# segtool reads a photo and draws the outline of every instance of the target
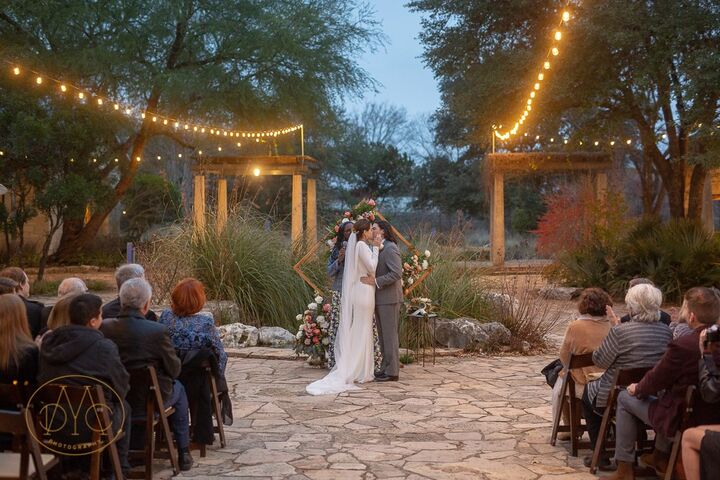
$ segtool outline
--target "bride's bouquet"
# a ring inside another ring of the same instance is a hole
[[[303,354],[320,359],[325,360],[325,349],[330,341],[327,335],[327,331],[329,324],[327,317],[331,308],[330,303],[326,303],[321,295],[314,297],[314,302],[310,303],[307,308],[303,313],[296,316],[296,320],[300,322],[296,338],[296,342],[295,351],[298,355]]]

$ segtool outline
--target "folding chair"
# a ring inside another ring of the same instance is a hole
[[[168,419],[176,410],[172,407],[165,407],[158,382],[156,368],[152,365],[142,368],[129,370],[131,391],[135,390],[135,396],[139,395],[145,406],[145,416],[139,416],[133,415],[132,425],[144,425],[145,431],[144,450],[130,450],[130,456],[144,456],[144,472],[129,472],[128,478],[143,478],[147,480],[152,480],[153,476],[152,471],[156,450],[156,445],[161,443],[164,437],[174,475],[178,475],[180,471],[177,449],[173,442],[173,438]],[[159,428],[157,443],[155,436],[156,427]]]
[[[680,452],[683,432],[688,428],[689,422],[693,412],[694,403],[696,390],[696,386],[692,385],[687,387],[686,396],[686,406],[680,426],[673,439],[673,444],[668,462],[668,464],[664,479],[667,480],[672,480],[674,475]],[[680,478],[684,478],[684,472],[682,472]]]
[[[47,480],[47,472],[59,463],[58,457],[51,454],[42,454],[39,444],[36,439],[33,421],[27,422],[26,417],[28,413],[25,408],[27,395],[22,385],[12,384],[0,384],[0,397],[3,402],[3,406],[15,406],[16,410],[0,409],[0,432],[12,434],[13,438],[13,446],[18,446],[19,452],[0,452],[0,479],[5,480],[15,479],[24,480],[34,476],[42,480]]]
[[[220,399],[214,372],[209,360],[205,360],[199,365],[204,373],[210,387],[211,401],[213,410],[213,414],[216,424],[212,430],[219,435],[221,448],[225,448],[226,442]],[[205,444],[191,444],[191,448],[198,448],[200,451],[200,456],[205,458],[207,449]],[[196,412],[192,407],[191,402],[191,420],[194,425],[195,421],[194,416]]]
[[[583,424],[581,414],[582,413],[581,400],[576,397],[576,384],[570,372],[575,369],[593,366],[592,356],[592,352],[577,355],[571,354],[569,363],[564,369],[560,398],[560,406],[554,419],[550,444],[555,447],[558,432],[570,432],[571,440],[571,455],[577,457],[579,448],[589,448],[590,444],[589,441],[580,442],[579,438],[588,428]],[[570,426],[561,426],[562,411],[567,403],[569,412],[570,422]]]
[[[606,438],[611,421],[614,419],[617,400],[620,391],[631,384],[640,382],[646,373],[652,369],[652,367],[641,367],[639,368],[625,369],[617,371],[614,377],[606,407],[604,412],[602,421],[591,463],[590,471],[593,475],[597,472],[599,460],[602,453],[606,447]]]
[[[63,408],[60,399],[64,399],[74,407],[91,404],[94,409],[95,415],[83,415],[85,422],[95,422],[86,426],[92,430],[91,443],[100,445],[104,442],[102,438],[104,433],[108,440],[107,445],[101,448],[97,448],[90,453],[90,480],[99,480],[103,453],[107,451],[109,455],[112,471],[116,478],[123,478],[122,469],[115,440],[126,434],[122,432],[116,435],[110,418],[108,404],[103,390],[100,385],[80,385],[55,383],[43,386],[43,388],[35,392],[30,408],[35,424],[39,425],[41,413],[45,407],[51,412],[55,409]]]

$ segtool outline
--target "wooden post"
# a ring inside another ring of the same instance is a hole
[[[291,238],[293,243],[301,240],[303,232],[303,205],[302,198],[303,200],[302,185],[302,175],[294,174],[292,177],[292,206],[291,229]]]
[[[712,180],[712,170],[707,176],[704,187],[702,205],[702,224],[711,232],[715,232],[714,225],[713,203]]]
[[[195,229],[198,230],[203,230],[205,227],[205,175],[196,175],[194,178],[194,195],[193,214]]]
[[[605,204],[607,198],[608,178],[606,172],[597,172],[595,176],[595,187],[596,199],[599,205]]]
[[[307,244],[311,245],[317,242],[317,212],[316,189],[316,179],[312,178],[307,178],[307,208],[306,231],[306,236]]]
[[[504,173],[493,173],[491,192],[491,223],[490,227],[491,243],[491,259],[493,266],[503,266],[504,262],[505,250],[504,211]]]
[[[217,214],[216,227],[219,234],[224,229],[227,222],[228,215],[227,198],[227,180],[224,178],[219,178],[217,188],[217,199],[218,203],[217,208]]]

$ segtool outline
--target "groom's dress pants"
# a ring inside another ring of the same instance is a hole
[[[381,350],[383,357],[383,361],[381,369],[384,374],[388,376],[399,376],[400,363],[399,362],[399,324],[401,304],[397,303],[398,304],[376,305],[375,310],[378,332],[380,338]]]

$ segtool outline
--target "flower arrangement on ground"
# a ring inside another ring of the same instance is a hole
[[[420,279],[421,276],[431,269],[431,252],[426,250],[420,254],[410,252],[403,256],[403,268],[402,285],[405,289],[409,288]]]
[[[437,309],[430,298],[417,297],[406,301],[405,303],[406,311],[409,315],[418,316],[431,315],[435,313]]]
[[[377,214],[376,209],[376,202],[372,199],[364,199],[356,205],[350,211],[345,211],[342,217],[338,219],[333,227],[328,228],[328,233],[326,236],[327,245],[333,247],[335,243],[335,240],[341,229],[341,225],[348,222],[355,222],[362,218],[365,218],[374,223]]]
[[[326,317],[330,311],[331,307],[329,303],[325,302],[323,297],[318,295],[302,314],[297,315],[296,320],[300,322],[296,338],[296,342],[295,351],[298,355],[305,354],[312,358],[324,362],[325,358],[325,349],[329,343],[329,339],[327,335],[328,322]]]

